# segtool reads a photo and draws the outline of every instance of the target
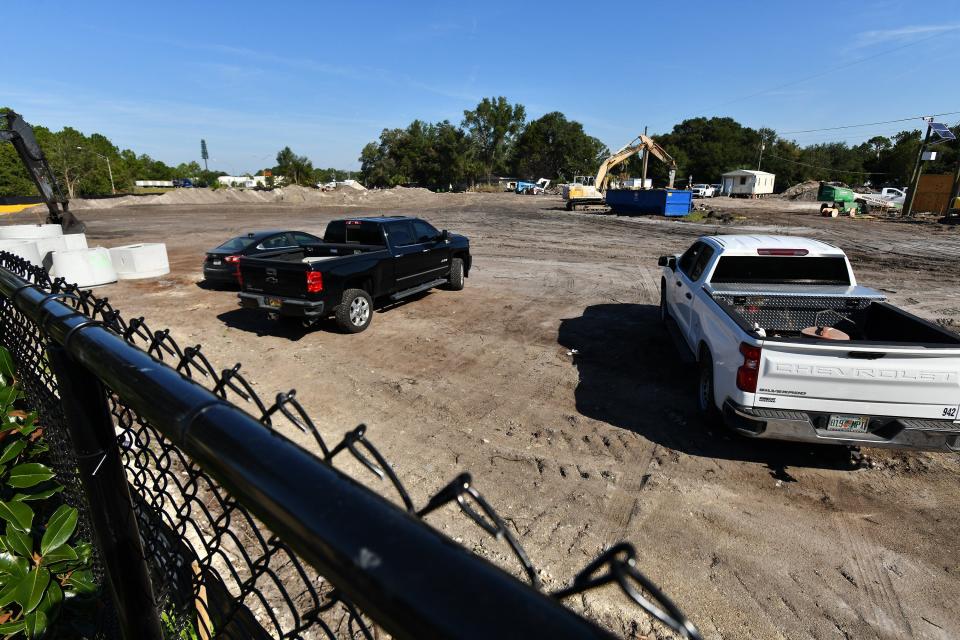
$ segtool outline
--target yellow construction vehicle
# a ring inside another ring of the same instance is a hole
[[[642,151],[646,151],[670,167],[670,175],[668,188],[673,188],[673,181],[677,165],[674,159],[657,143],[652,138],[641,134],[601,163],[596,176],[575,176],[573,183],[563,185],[562,192],[566,205],[567,210],[574,210],[579,205],[604,205],[604,193],[607,189],[610,177],[610,170],[621,164],[634,155]]]

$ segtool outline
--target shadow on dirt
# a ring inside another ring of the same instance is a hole
[[[566,348],[578,350],[573,357],[579,372],[579,383],[575,391],[576,407],[582,415],[633,431],[656,443],[690,455],[753,462],[765,464],[774,478],[788,482],[794,481],[787,471],[788,466],[853,470],[858,464],[845,447],[753,440],[729,432],[720,424],[707,424],[696,405],[697,371],[691,356],[678,350],[679,334],[675,339],[660,321],[658,306],[635,304],[603,304],[587,307],[581,317],[562,320],[557,341]]]
[[[289,319],[271,319],[264,313],[258,311],[238,308],[218,315],[217,319],[224,323],[228,327],[255,334],[259,337],[268,336],[283,337],[295,342],[303,338],[307,333],[328,328],[333,328],[329,321],[321,321],[308,328],[303,326],[299,320]]]
[[[201,289],[211,291],[233,291],[235,292],[240,290],[239,284],[232,282],[220,282],[214,281],[203,280],[196,282],[196,286]]]
[[[219,314],[217,318],[228,327],[255,334],[259,337],[266,336],[284,337],[294,342],[303,338],[306,334],[317,331],[324,331],[334,333],[344,333],[332,318],[323,318],[308,327],[303,326],[303,322],[299,319],[284,317],[272,319],[264,312],[251,309],[239,308]],[[396,301],[383,300],[376,303],[374,309],[376,314],[384,314],[430,295],[431,291],[427,291]],[[367,330],[371,330],[376,325],[376,315],[374,321]]]

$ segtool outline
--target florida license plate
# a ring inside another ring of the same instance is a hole
[[[827,430],[837,432],[860,433],[866,433],[869,422],[869,417],[864,416],[839,415],[835,414],[830,416],[827,425]]]
[[[266,305],[270,307],[276,308],[280,308],[282,305],[282,301],[280,298],[270,297],[266,297],[265,300]]]

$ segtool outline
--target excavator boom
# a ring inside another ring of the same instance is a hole
[[[12,143],[48,208],[47,223],[61,225],[64,233],[82,233],[86,227],[69,210],[69,202],[62,192],[52,171],[34,135],[32,127],[18,114],[11,111],[0,113],[0,141],[8,141]]]
[[[650,137],[641,134],[636,138],[608,158],[601,164],[594,183],[597,189],[605,191],[607,186],[610,170],[641,151],[646,150],[673,169],[676,169],[676,162],[663,148]],[[673,187],[672,180],[669,189]]]

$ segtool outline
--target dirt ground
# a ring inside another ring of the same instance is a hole
[[[659,274],[655,257],[684,250],[697,235],[717,233],[799,233],[838,244],[849,253],[862,283],[884,290],[895,304],[952,328],[960,321],[960,229],[923,222],[818,217],[815,203],[714,199],[708,207],[738,216],[727,224],[565,212],[559,197],[504,194],[456,194],[416,199],[415,207],[395,198],[375,207],[277,204],[139,205],[83,211],[91,246],[166,241],[173,271],[164,278],[106,286],[97,291],[128,316],[145,315],[153,328],[168,326],[185,344],[202,343],[207,356],[224,368],[239,360],[264,394],[292,388],[331,440],[362,421],[419,504],[461,470],[469,470],[481,491],[516,532],[549,589],[559,588],[604,548],[624,539],[638,547],[640,569],[665,589],[709,638],[960,638],[960,508],[960,458],[945,454],[863,450],[863,462],[844,449],[736,439],[700,418],[695,407],[695,368],[658,319]],[[369,330],[356,336],[336,333],[330,323],[308,332],[281,326],[237,305],[235,293],[200,286],[203,252],[236,233],[277,226],[321,233],[328,219],[393,212],[421,215],[435,225],[470,237],[475,264],[463,292],[436,291],[377,313]],[[570,603],[622,636],[671,637],[611,587]],[[449,507],[428,517],[430,523],[519,575],[509,551]],[[287,435],[314,449],[311,439],[291,429]],[[28,221],[30,214],[16,214],[9,221]]]

